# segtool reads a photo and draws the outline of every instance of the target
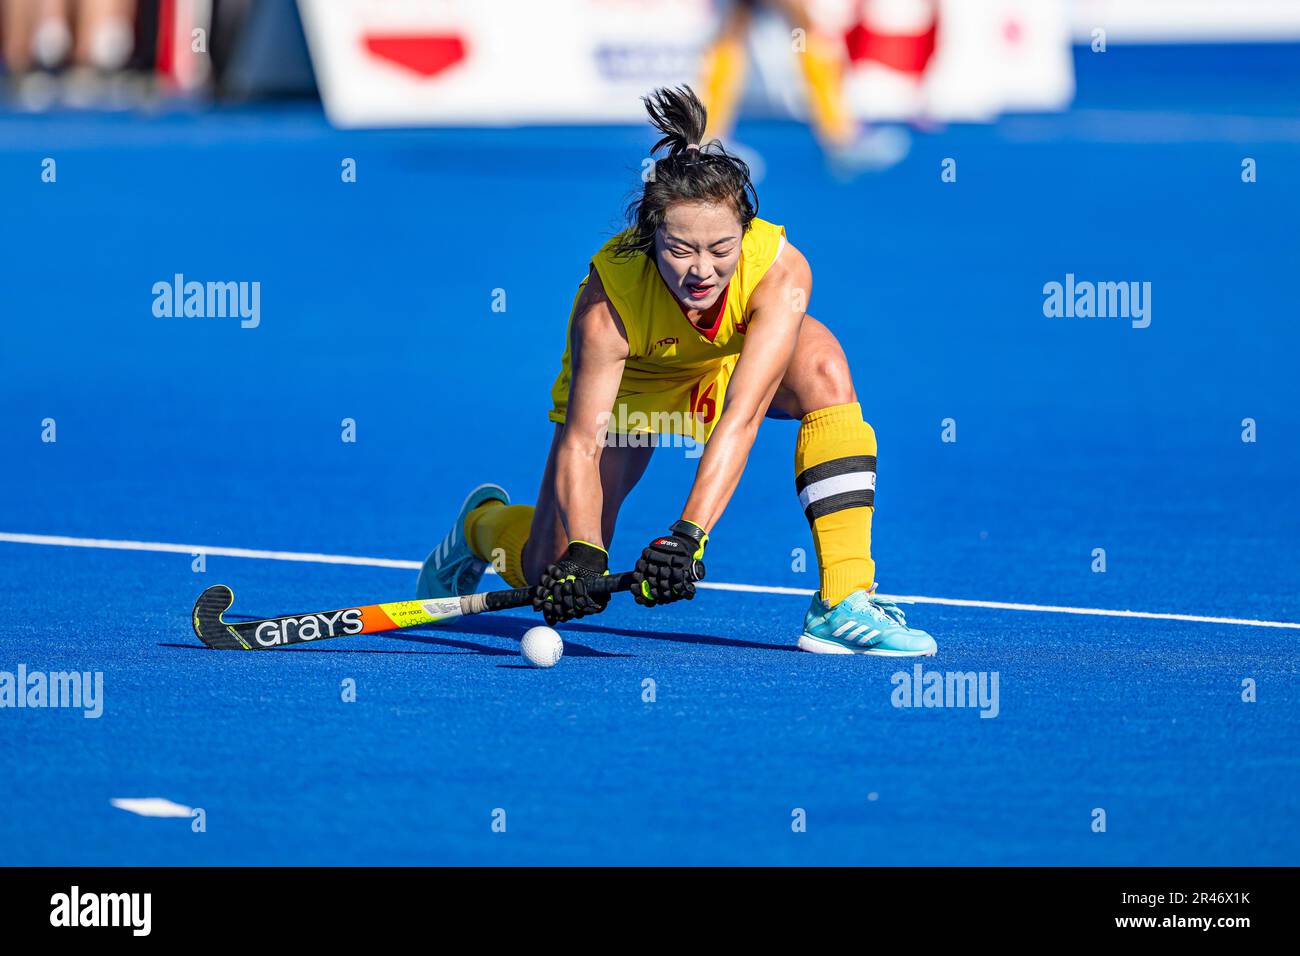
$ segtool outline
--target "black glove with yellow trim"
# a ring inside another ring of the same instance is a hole
[[[655,539],[644,550],[635,567],[632,592],[636,602],[647,607],[695,597],[695,580],[703,576],[701,563],[709,536],[702,528],[692,522],[682,519],[671,525],[669,535]]]
[[[609,603],[610,594],[588,593],[587,582],[608,574],[608,554],[604,549],[583,541],[573,541],[558,560],[546,568],[539,583],[532,588],[532,607],[542,613],[549,626],[602,612]]]

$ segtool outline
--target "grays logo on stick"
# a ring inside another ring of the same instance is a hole
[[[298,618],[288,618],[266,621],[258,626],[253,635],[258,644],[264,647],[273,647],[288,643],[294,643],[314,640],[321,637],[334,637],[360,634],[363,628],[362,616],[360,608],[351,608],[330,614],[322,613],[305,615]]]

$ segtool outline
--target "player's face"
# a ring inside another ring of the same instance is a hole
[[[656,260],[660,273],[678,300],[688,309],[706,310],[716,303],[737,269],[741,248],[742,226],[733,208],[725,204],[694,202],[674,205],[667,210],[664,222],[656,235]]]

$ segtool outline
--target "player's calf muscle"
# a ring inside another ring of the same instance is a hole
[[[794,418],[800,418],[819,409],[857,401],[851,371],[843,351],[838,342],[825,326],[808,316],[794,355],[773,402],[779,409]]]
[[[834,405],[846,404],[857,401],[851,373],[846,358],[838,349],[832,351],[822,352],[813,359],[809,382],[810,386],[805,397],[806,411],[812,411]]]

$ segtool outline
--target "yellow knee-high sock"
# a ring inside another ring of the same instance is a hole
[[[856,129],[856,124],[848,109],[843,89],[843,57],[832,41],[810,32],[807,36],[805,50],[797,56],[806,83],[811,119],[822,141],[832,144],[845,144],[851,139]]]
[[[465,520],[464,529],[465,538],[475,556],[491,564],[512,587],[526,587],[522,566],[522,553],[529,536],[534,509],[531,505],[505,505],[502,501],[491,500],[470,511]]]
[[[812,529],[820,571],[821,598],[832,606],[857,589],[870,590],[874,584],[875,566],[871,556],[870,543],[873,512],[877,448],[874,430],[863,420],[858,402],[831,406],[811,412],[802,419],[795,452],[796,489]]]
[[[708,112],[708,128],[705,135],[705,140],[728,137],[733,128],[746,70],[746,52],[743,39],[735,37],[723,36],[705,53],[701,82],[704,103]]]

